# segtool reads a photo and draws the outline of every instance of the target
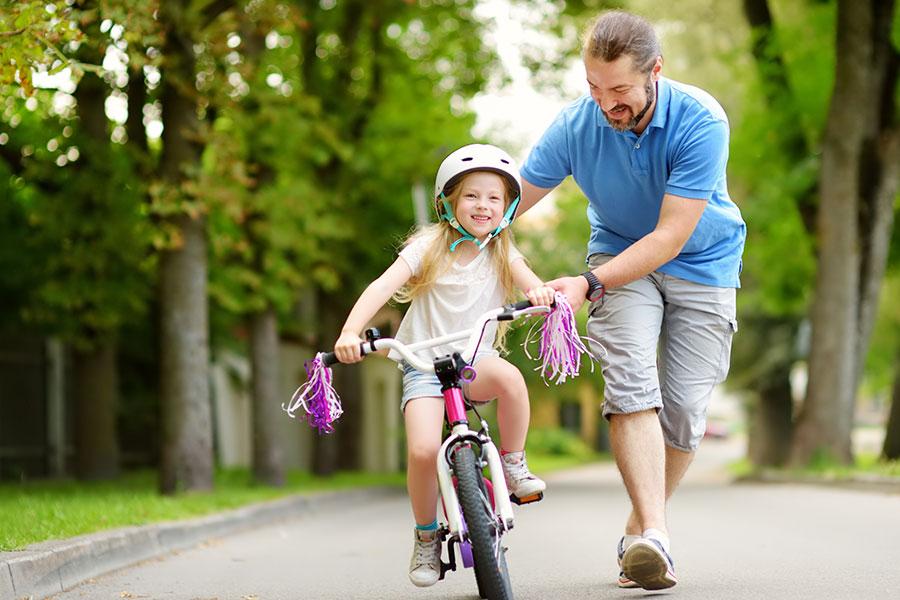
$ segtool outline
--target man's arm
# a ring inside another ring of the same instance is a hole
[[[659,219],[655,229],[608,262],[594,269],[594,273],[607,289],[619,287],[646,275],[654,271],[677,256],[692,234],[706,207],[707,201],[666,194],[663,199]],[[574,277],[562,277],[546,284],[566,294],[574,310],[578,309],[584,301],[588,288],[587,280],[579,275]]]
[[[530,183],[523,176],[522,181],[523,188],[518,212],[519,216],[528,210],[547,195],[547,194],[555,188],[544,188],[538,187]]]

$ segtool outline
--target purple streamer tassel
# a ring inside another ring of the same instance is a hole
[[[306,414],[306,419],[310,426],[316,428],[320,434],[327,434],[334,431],[332,423],[340,417],[343,411],[341,406],[340,399],[332,385],[332,370],[324,364],[321,352],[315,358],[304,363],[307,377],[307,381],[296,390],[287,406],[282,403],[282,407],[292,418],[296,418],[296,412],[302,408]]]
[[[545,317],[540,330],[540,347],[539,358],[542,364],[534,370],[539,370],[545,382],[552,381],[558,385],[565,382],[567,378],[576,377],[580,371],[582,354],[586,354],[591,361],[598,360],[584,342],[584,340],[595,343],[602,349],[596,341],[580,337],[577,331],[577,325],[573,311],[565,295],[557,291],[555,298],[556,307]],[[526,355],[530,358],[534,358],[528,351],[528,344],[532,342],[536,323],[529,332],[523,345]],[[593,361],[590,368],[593,372]]]

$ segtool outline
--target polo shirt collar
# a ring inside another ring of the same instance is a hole
[[[664,128],[666,124],[671,95],[671,87],[669,81],[664,77],[660,77],[657,83],[657,97],[656,104],[654,108],[654,112],[648,127]]]

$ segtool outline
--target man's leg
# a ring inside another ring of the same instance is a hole
[[[610,440],[615,459],[633,506],[626,533],[632,535],[640,535],[647,529],[656,529],[666,533],[665,507],[667,476],[666,454],[664,450],[662,431],[656,411],[653,409],[630,414],[615,414],[610,416]]]
[[[657,276],[648,276],[611,290],[599,301],[591,305],[587,328],[589,336],[602,346],[601,363],[605,383],[603,413],[610,422],[611,444],[635,513],[634,536],[624,536],[618,543],[618,556],[621,569],[618,585],[622,587],[645,587],[655,590],[661,575],[651,573],[645,577],[644,557],[631,555],[629,562],[638,577],[626,576],[625,553],[628,546],[640,540],[643,533],[658,530],[657,536],[665,536],[666,454],[661,426],[657,413],[663,406],[657,363],[657,351],[665,307]],[[606,256],[593,255],[590,261],[592,268],[610,258]]]
[[[665,448],[665,501],[669,499],[685,474],[694,457],[694,452],[687,452],[667,446]],[[646,528],[641,526],[641,522],[638,518],[635,510],[632,510],[626,525],[625,533],[628,535],[640,536]],[[613,426],[611,422],[610,426],[612,431]],[[666,533],[666,529],[660,529]]]
[[[629,414],[612,415],[610,419],[611,442],[618,466],[632,502],[632,517],[636,524],[633,535],[641,537],[623,538],[619,546],[619,587],[640,587],[650,590],[670,588],[677,583],[672,560],[668,553],[669,546],[665,512],[668,472],[672,471],[673,480],[680,478],[687,466],[686,461],[680,456],[671,465],[667,465],[667,450],[664,445],[662,428],[656,411],[652,410]]]
[[[665,443],[665,499],[671,496],[689,466],[705,430],[706,412],[713,387],[726,376],[732,335],[736,328],[734,317],[734,290],[704,286],[664,275],[658,282],[665,300],[665,313],[661,329],[658,367],[663,407],[658,417]],[[666,529],[645,526],[644,517],[636,502],[635,509],[629,519],[627,533],[641,531],[642,538],[624,538],[620,548],[620,587],[631,587],[636,584],[647,589],[662,589],[676,584],[673,562],[669,553],[669,539]]]

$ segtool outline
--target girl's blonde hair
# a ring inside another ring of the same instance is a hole
[[[394,294],[393,299],[398,302],[407,303],[432,289],[439,277],[446,273],[453,262],[453,255],[449,248],[462,235],[448,223],[443,220],[427,226],[413,233],[404,241],[403,246],[409,245],[413,240],[426,239],[427,245],[422,260],[422,266],[419,274],[413,275],[403,287]],[[503,232],[492,240],[483,251],[489,252],[493,266],[499,278],[504,295],[504,304],[513,301],[515,297],[515,290],[509,258],[512,241],[512,231],[508,226]],[[462,183],[471,175],[482,171],[472,171],[464,176],[453,187],[447,196],[454,213],[462,190]],[[494,344],[498,349],[505,350],[505,338],[509,324],[504,322],[499,324]],[[504,182],[505,195],[504,212],[518,193],[511,186],[506,178],[498,175]]]

